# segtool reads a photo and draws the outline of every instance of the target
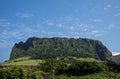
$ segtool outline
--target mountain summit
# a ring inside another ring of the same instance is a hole
[[[111,58],[112,54],[106,47],[106,46],[103,45],[101,41],[97,40],[90,39],[84,38],[61,38],[57,37],[51,38],[41,38],[33,37],[29,38],[26,42],[22,42],[22,41],[18,43],[17,44],[16,42],[12,49],[10,57],[10,60],[15,59],[20,57],[29,56],[34,59],[43,59],[47,58],[64,57],[68,56],[79,57],[88,58],[88,57],[97,59],[102,60],[109,60]]]

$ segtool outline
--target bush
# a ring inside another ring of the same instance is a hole
[[[120,72],[120,65],[116,64],[116,63],[111,61],[107,61],[106,65],[107,65],[109,71],[112,72],[110,71],[115,72]]]
[[[34,79],[41,79],[41,74],[44,72],[37,70],[39,71],[36,71],[31,74],[31,78]]]
[[[69,76],[73,75],[74,76],[78,76],[90,74],[97,73],[105,70],[104,67],[105,69],[104,65],[100,64],[99,64],[96,62],[82,62],[76,61],[76,62],[69,64],[62,64],[61,67],[59,67],[56,73],[56,75],[58,75],[65,74]]]
[[[27,77],[27,72],[25,68],[19,67],[13,66],[15,67],[11,67],[0,69],[0,79],[25,79],[26,75]]]
[[[40,69],[45,72],[55,73],[56,70],[58,66],[58,61],[54,59],[50,58],[52,59],[46,59],[44,63],[40,64]]]

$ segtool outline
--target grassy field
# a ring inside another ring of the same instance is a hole
[[[8,61],[3,63],[3,65],[39,65],[39,64],[44,62],[44,60],[36,59],[30,59],[30,57],[22,57],[20,58]],[[99,60],[97,60],[93,58],[79,58],[73,57],[73,59],[85,62],[102,62]],[[70,59],[66,57],[65,59],[64,57],[65,60]],[[57,58],[58,61],[60,58]]]
[[[3,65],[40,65],[38,64],[43,62],[43,60],[38,60],[40,59],[34,60],[35,59],[30,59],[30,57],[23,57],[13,60],[8,61],[3,63]]]
[[[100,62],[100,60],[97,60],[93,58],[77,58],[76,60],[87,62]]]
[[[13,62],[15,61],[9,62],[5,62],[4,65],[40,65],[38,64],[42,62],[42,60],[25,60],[26,61]]]

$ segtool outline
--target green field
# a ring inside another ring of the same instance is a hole
[[[26,61],[13,62],[15,61],[9,62],[5,62],[4,65],[40,65],[38,64],[42,62],[42,60],[25,60]]]
[[[77,58],[76,60],[87,62],[102,62],[99,60],[97,60],[93,58]]]
[[[31,57],[24,57],[20,58],[8,61],[3,63],[3,65],[39,65],[39,63],[41,63],[45,60],[36,59],[38,60],[32,59],[29,58]]]
[[[20,58],[19,58],[12,60],[7,61],[2,64],[5,65],[39,65],[39,64],[44,62],[44,60],[38,59],[30,59],[30,57],[22,57]],[[65,57],[64,60],[70,60],[71,58],[75,60],[78,60],[82,62],[82,61],[85,62],[102,62],[99,60],[97,60],[93,58],[83,58],[69,57]],[[56,60],[60,60],[60,58],[56,58]]]
[[[20,58],[19,58],[12,60],[7,61],[2,64],[5,65],[39,65],[39,64],[44,62],[44,60],[38,59],[30,59],[30,57],[22,57]],[[72,59],[77,60],[78,60],[82,62],[82,61],[85,62],[102,62],[99,60],[97,60],[93,58],[83,58],[69,57],[65,57],[64,60],[72,60],[70,59],[74,60]],[[56,60],[60,60],[60,58],[56,58]]]

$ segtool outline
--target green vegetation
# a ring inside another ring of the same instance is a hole
[[[39,60],[32,59],[29,57],[23,57],[19,58],[12,60],[4,62],[3,65],[35,65],[35,66],[40,64],[38,63],[41,63],[45,61],[43,60],[37,59]]]
[[[46,59],[31,59],[30,57],[21,57],[21,58],[18,58],[13,60],[6,61],[3,63],[3,65],[39,65],[40,63],[43,63]],[[63,57],[60,58],[60,57],[55,58],[56,60],[64,60],[64,61],[71,60],[72,61],[72,60],[78,60],[82,62],[83,61],[83,62],[104,62],[100,60],[97,60],[93,58],[77,58],[77,57],[71,57],[71,56],[69,56],[64,58]],[[71,60],[71,59],[73,59]]]
[[[26,56],[30,56],[33,59],[45,59],[49,58],[64,57],[71,56],[76,57],[80,58],[78,57],[87,58],[93,58],[103,60],[108,60],[111,56],[112,55],[110,51],[102,44],[103,43],[97,40],[88,39],[80,38],[77,39],[73,38],[40,38],[32,37],[34,38],[30,38],[24,43],[25,42],[20,42],[17,44],[15,44],[13,48],[11,53],[10,60],[11,60],[22,57]]]
[[[13,67],[4,68],[0,69],[0,79],[25,79],[27,75],[27,73],[26,69],[22,67],[15,66]]]
[[[77,58],[76,60],[82,61],[85,62],[85,61],[88,62],[102,62],[104,61],[93,59],[95,58]]]
[[[120,79],[120,73],[108,72],[102,72],[104,73],[99,73],[93,74],[82,76],[69,76],[71,77],[63,75],[57,76],[55,76],[55,79]]]
[[[12,67],[0,69],[0,79],[43,79],[41,78],[45,79],[49,79],[52,74],[49,74],[42,71],[36,69],[32,70],[28,70],[27,68],[15,66],[13,67]],[[73,76],[61,75],[57,75],[53,76],[54,78],[55,79],[120,79],[120,73],[110,72],[100,72],[102,73],[97,73],[91,74],[80,76]],[[44,77],[43,75],[44,73]],[[53,79],[52,77],[51,79]]]
[[[17,45],[16,43],[13,48],[11,53],[10,60],[7,61],[0,65],[0,79],[120,79],[120,65],[113,62],[107,60],[110,60],[112,54],[111,53],[100,41],[96,40],[86,39],[80,38],[76,39],[72,38],[40,38],[32,37],[34,38],[29,38],[25,43],[21,42],[20,41]]]
[[[82,79],[119,79],[120,77],[120,65],[117,64],[113,62],[108,61],[98,61],[94,59],[94,61],[90,57],[91,61],[86,61],[86,59],[84,58],[79,58],[79,59],[75,57],[67,57],[65,58],[51,58],[42,60],[45,61],[38,64],[40,65],[34,66],[29,66],[31,65],[26,66],[22,65],[24,66],[15,65],[17,66],[10,65],[6,66],[5,64],[6,67],[2,66],[5,68],[0,68],[0,79],[30,79],[28,78],[35,79],[41,79],[41,78],[45,79],[49,79],[51,76],[51,79]],[[17,59],[15,60],[20,60],[17,62],[20,62],[24,59],[22,58]],[[26,57],[25,59],[27,59]]]
[[[19,62],[12,60],[14,61],[10,61],[9,63],[9,61],[4,63],[4,65],[39,65],[40,62],[42,62],[42,60],[31,60],[19,61]]]
[[[54,59],[46,59],[44,63],[40,64],[40,69],[45,72],[54,73],[56,75],[61,75],[65,74],[69,76],[71,75],[74,76],[79,76],[88,74],[97,73],[105,70],[106,69],[107,69],[105,62],[102,62],[88,61],[85,60],[84,62],[82,58],[82,62],[81,60],[74,59],[74,57],[72,58],[73,57],[69,57],[67,58],[62,59],[64,58],[62,58],[58,60]]]

